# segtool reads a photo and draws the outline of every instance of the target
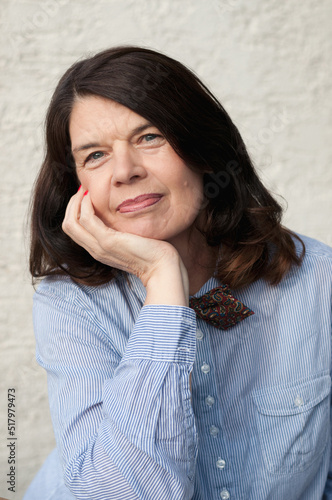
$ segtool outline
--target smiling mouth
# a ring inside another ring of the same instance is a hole
[[[141,195],[133,199],[129,199],[124,201],[117,207],[117,211],[121,213],[126,213],[138,211],[144,209],[153,205],[159,202],[163,195],[154,193]]]

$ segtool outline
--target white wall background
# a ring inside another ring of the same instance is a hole
[[[309,235],[332,245],[332,152],[331,143],[332,121],[332,98],[330,66],[332,57],[332,38],[331,34],[332,2],[328,0],[286,0],[144,0],[95,0],[91,2],[80,0],[0,0],[0,98],[0,182],[1,226],[0,407],[0,496],[10,499],[20,499],[28,484],[54,444],[47,400],[46,377],[34,360],[34,341],[31,316],[32,290],[27,269],[27,209],[31,188],[43,155],[43,119],[52,92],[60,76],[77,59],[116,44],[136,44],[154,48],[178,59],[195,70],[223,103],[244,136],[263,180],[272,191],[283,196],[288,202],[285,224],[303,234]],[[7,390],[10,386],[16,388],[17,442],[17,491],[15,495],[7,491]]]

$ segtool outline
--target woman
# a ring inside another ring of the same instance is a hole
[[[47,152],[35,189],[32,222],[31,271],[35,278],[45,277],[35,294],[34,317],[38,362],[47,370],[50,405],[57,446],[30,487],[25,498],[126,499],[302,499],[332,499],[331,479],[329,475],[330,445],[331,289],[332,249],[316,241],[296,236],[281,225],[281,209],[258,179],[239,132],[220,103],[191,71],[175,60],[151,50],[134,47],[116,47],[74,64],[59,81],[48,111],[46,125]]]

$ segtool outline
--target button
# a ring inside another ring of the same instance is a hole
[[[197,329],[196,332],[196,338],[199,340],[203,340],[204,336],[204,335],[202,331],[203,330]]]
[[[223,489],[220,493],[220,497],[222,500],[226,500],[230,499],[230,494],[228,490],[227,489]]]
[[[213,397],[214,396],[208,395],[205,400],[206,405],[210,406],[211,408],[215,403],[215,398]]]
[[[211,436],[216,437],[219,433],[219,428],[214,425],[213,424],[210,428],[210,432]]]
[[[295,406],[299,407],[302,406],[303,406],[303,400],[301,396],[299,395],[297,395],[294,401]]]
[[[226,463],[225,460],[224,460],[219,457],[217,461],[216,460],[216,464],[217,468],[221,470],[225,468]]]
[[[204,374],[208,374],[210,371],[210,365],[208,365],[208,364],[204,362],[202,366],[201,365],[201,370]]]

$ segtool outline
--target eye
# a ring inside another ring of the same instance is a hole
[[[161,137],[157,134],[147,134],[143,136],[143,138],[146,142],[150,142],[157,138],[157,137]]]
[[[104,152],[100,151],[96,151],[87,156],[84,163],[89,163],[87,162],[94,163],[92,162],[97,161],[102,158],[105,154]]]
[[[157,146],[161,145],[165,140],[165,139],[162,135],[153,133],[149,133],[144,135],[139,138],[138,143],[144,146],[146,145]]]

